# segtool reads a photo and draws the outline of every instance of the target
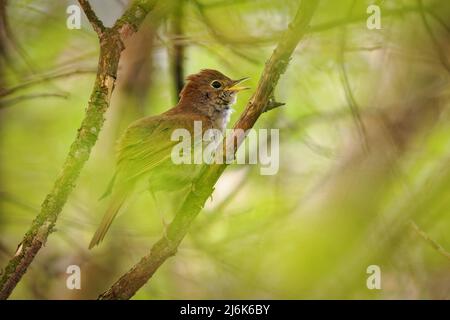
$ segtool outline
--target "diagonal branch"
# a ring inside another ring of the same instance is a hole
[[[339,73],[347,102],[349,108],[354,119],[360,139],[362,144],[363,150],[367,153],[369,150],[369,145],[367,139],[367,135],[365,127],[361,117],[358,104],[351,88],[350,81],[348,76],[347,71],[345,60],[345,56],[347,37],[347,29],[345,25],[341,27],[340,44],[340,48],[338,54],[339,69]],[[348,20],[352,15],[352,13],[356,4],[356,0],[353,0],[348,11],[347,16]]]
[[[227,166],[227,164],[215,164],[206,167],[194,183],[192,190],[184,201],[174,219],[168,227],[167,236],[163,237],[152,247],[150,252],[145,256],[106,291],[98,299],[130,299],[152,276],[165,261],[176,253],[178,247],[188,231],[191,224],[213,192],[215,184]],[[279,79],[286,69],[291,56],[294,50],[307,31],[312,17],[318,4],[318,0],[302,0],[295,18],[286,31],[266,64],[255,93],[248,103],[246,108],[234,128],[246,130],[252,128],[259,117],[264,111],[272,96]],[[237,135],[238,146],[246,138],[242,135]]]
[[[105,28],[101,20],[100,20],[92,9],[88,0],[78,0],[79,3],[86,15],[95,32],[97,33],[100,38],[101,36],[105,30]]]
[[[428,243],[430,244],[430,246],[434,249],[440,254],[450,260],[450,252],[448,252],[438,243],[434,240],[425,232],[419,228],[419,227],[414,221],[410,220],[410,225],[415,232]]]
[[[181,0],[174,11],[173,23],[172,28],[173,36],[172,40],[173,44],[171,55],[171,69],[175,90],[174,89],[175,95],[175,101],[177,101],[180,93],[184,85],[184,60],[185,44],[179,40],[183,38],[183,25],[184,7],[185,5],[184,0]]]
[[[40,75],[32,79],[11,87],[9,88],[0,88],[0,98],[16,93],[17,91],[29,88],[31,86],[39,84],[53,80],[58,79],[69,77],[77,75],[88,74],[96,73],[96,70],[92,69],[76,69],[72,70],[59,73]]]
[[[0,109],[2,109],[10,107],[18,103],[23,102],[21,101],[32,100],[42,98],[60,98],[67,99],[69,94],[65,93],[60,93],[54,92],[56,93],[48,93],[28,94],[12,98],[5,100],[0,100]]]
[[[124,48],[124,41],[137,30],[148,13],[155,6],[156,0],[135,0],[130,7],[116,23],[112,28],[103,28],[101,33],[99,33],[100,51],[97,74],[85,115],[78,132],[77,136],[71,146],[60,173],[52,188],[41,205],[41,209],[19,246],[17,251],[6,267],[0,278],[0,300],[8,298],[28,268],[54,228],[56,221],[77,181],[79,175],[96,141],[104,122],[104,114],[109,107],[111,95],[114,89],[121,52]],[[101,28],[87,1],[79,1],[98,33]]]
[[[424,26],[431,39],[439,57],[440,61],[442,65],[447,71],[448,72],[450,72],[450,65],[447,59],[446,55],[439,42],[431,27],[430,23],[429,23],[425,13],[425,9],[422,0],[417,0],[420,10],[420,15]]]

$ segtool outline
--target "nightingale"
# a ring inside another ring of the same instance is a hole
[[[186,77],[186,83],[179,95],[179,101],[176,106],[159,115],[145,117],[134,122],[128,127],[117,143],[117,154],[116,171],[103,197],[111,196],[109,204],[101,222],[90,243],[89,249],[99,244],[104,238],[113,220],[128,197],[141,186],[149,189],[152,193],[156,191],[174,191],[190,185],[200,169],[200,165],[174,164],[171,160],[172,149],[179,141],[171,141],[171,135],[174,129],[187,129],[192,137],[194,133],[194,121],[201,121],[203,133],[209,129],[225,130],[230,118],[231,108],[236,101],[238,91],[249,88],[238,85],[247,78],[233,80],[216,70],[204,69],[197,73]]]

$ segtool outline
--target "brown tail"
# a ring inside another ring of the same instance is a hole
[[[125,200],[129,192],[122,192],[120,193],[115,193],[106,212],[89,245],[89,249],[91,249],[95,246],[99,244],[104,238],[114,219],[119,211]]]

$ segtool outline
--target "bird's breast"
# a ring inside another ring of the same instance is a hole
[[[232,110],[231,106],[220,106],[220,108],[217,108],[213,114],[212,113],[211,119],[213,123],[214,128],[223,131],[226,129],[228,123],[229,123],[231,116],[233,110]]]

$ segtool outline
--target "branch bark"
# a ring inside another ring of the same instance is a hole
[[[32,223],[30,228],[19,245],[16,254],[9,262],[0,278],[0,300],[7,299],[23,276],[52,231],[59,215],[71,192],[83,167],[89,156],[104,122],[104,114],[109,106],[111,95],[114,89],[121,52],[124,48],[124,41],[136,32],[149,11],[155,6],[156,0],[135,0],[126,12],[116,22],[112,28],[105,28],[95,14],[86,0],[80,0],[79,2],[93,27],[99,36],[100,50],[96,80],[87,107],[85,116],[78,131],[78,135],[72,144],[60,174],[54,184],[53,188],[42,203],[40,212]]]
[[[94,30],[100,38],[101,36],[105,30],[105,28],[101,20],[97,17],[95,13],[92,9],[88,0],[78,0],[78,1]]]
[[[211,196],[215,184],[227,166],[227,164],[215,164],[206,167],[194,183],[191,191],[178,211],[174,219],[168,227],[167,235],[154,244],[149,253],[145,256],[106,291],[100,295],[98,299],[130,299],[152,276],[165,261],[176,253],[178,247],[188,231],[191,224],[203,207],[207,199]],[[319,0],[302,0],[295,18],[286,31],[266,64],[255,93],[250,100],[240,118],[233,128],[246,130],[252,128],[259,117],[265,110],[280,77],[286,69],[291,56],[298,43],[308,30],[310,21],[318,4]],[[236,150],[245,138],[245,135],[237,135]]]

